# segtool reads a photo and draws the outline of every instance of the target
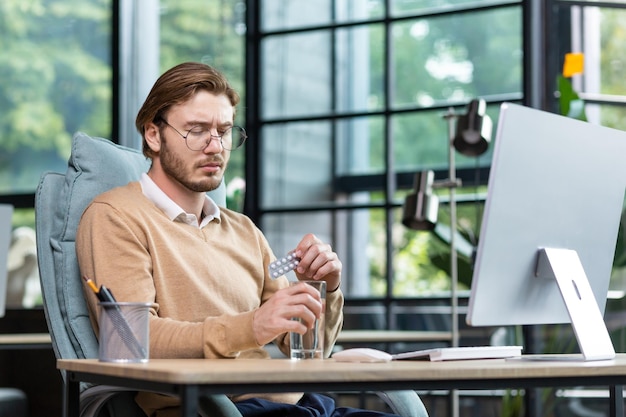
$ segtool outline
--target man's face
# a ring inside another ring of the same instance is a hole
[[[217,188],[221,183],[231,152],[222,148],[219,137],[213,137],[209,144],[203,149],[198,151],[193,151],[188,148],[181,134],[186,135],[189,130],[198,126],[212,130],[211,134],[217,136],[233,124],[233,107],[225,95],[216,96],[206,91],[200,91],[187,102],[172,107],[164,117],[169,126],[165,125],[159,130],[160,142],[160,147],[157,158],[161,169],[168,179],[193,192],[206,192]]]

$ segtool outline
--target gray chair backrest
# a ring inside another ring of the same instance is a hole
[[[45,315],[56,357],[60,359],[98,358],[98,343],[90,323],[75,251],[75,239],[78,223],[85,208],[95,196],[110,189],[138,179],[149,168],[149,162],[140,151],[121,146],[103,138],[93,138],[83,133],[77,133],[72,140],[72,147],[66,174],[48,172],[42,175],[36,194],[35,204],[38,258]],[[210,194],[218,205],[225,206],[225,190],[223,185]]]

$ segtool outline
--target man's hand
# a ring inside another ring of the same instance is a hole
[[[291,286],[278,291],[255,312],[253,320],[253,329],[257,343],[264,346],[281,334],[288,332],[296,332],[302,334],[314,326],[315,319],[320,317],[322,310],[322,305],[320,295],[316,289],[302,282],[300,285]],[[291,320],[298,317],[302,322]]]
[[[323,242],[313,234],[306,234],[295,249],[295,255],[301,259],[295,271],[299,280],[325,280],[327,283],[327,291],[332,292],[339,288],[341,278],[342,264],[337,255],[332,249],[330,245]]]

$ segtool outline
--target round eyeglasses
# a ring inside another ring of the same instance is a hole
[[[223,131],[218,131],[219,135],[214,135],[211,133],[211,129],[201,126],[194,126],[188,130],[186,135],[184,135],[170,124],[164,119],[160,118],[167,126],[171,128],[184,139],[187,147],[193,151],[200,151],[206,148],[213,139],[218,139],[223,149],[230,151],[236,150],[242,146],[247,138],[247,135],[245,129],[239,126],[232,126]]]

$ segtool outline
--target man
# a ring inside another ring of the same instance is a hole
[[[85,210],[78,229],[76,244],[81,273],[112,289],[118,301],[151,302],[150,329],[150,353],[152,358],[269,358],[263,346],[273,341],[287,355],[289,350],[288,332],[304,333],[321,313],[322,306],[319,294],[309,285],[290,286],[284,276],[274,280],[269,276],[268,267],[275,258],[264,236],[246,216],[218,206],[205,194],[221,185],[231,152],[239,146],[232,132],[238,96],[221,73],[209,66],[197,63],[183,63],[169,70],[158,79],[137,115],[136,126],[143,137],[143,152],[153,163],[141,180],[99,195]],[[343,296],[340,289],[342,264],[329,245],[308,233],[295,247],[295,254],[301,259],[295,271],[298,280],[323,280],[327,282],[325,345],[325,356],[329,355],[342,324]],[[321,415],[334,415],[334,403],[329,398],[314,394],[289,393],[233,397],[243,415],[309,415],[308,406],[320,410]],[[140,393],[136,401],[149,416],[177,415],[178,399],[149,393]],[[93,325],[97,329],[97,299],[87,290],[86,295]],[[358,410],[340,410],[337,416]]]

